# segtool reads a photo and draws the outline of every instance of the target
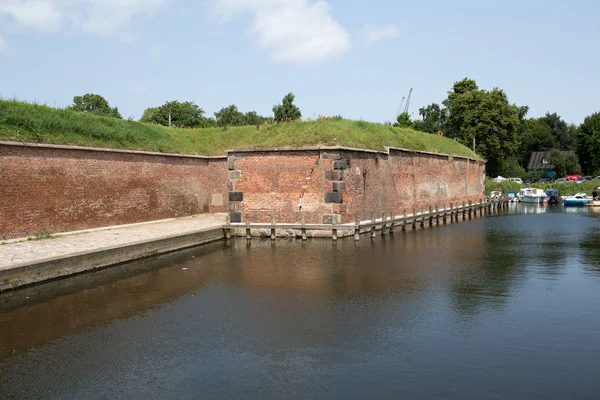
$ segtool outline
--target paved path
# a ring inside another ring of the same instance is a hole
[[[7,269],[19,264],[30,262],[92,250],[121,245],[125,245],[140,241],[160,238],[178,234],[184,234],[211,227],[218,228],[226,222],[226,213],[218,214],[201,214],[196,216],[123,226],[96,229],[90,231],[59,234],[55,238],[32,241],[10,242],[4,245],[0,245],[0,269]]]

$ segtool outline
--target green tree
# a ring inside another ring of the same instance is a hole
[[[490,176],[494,176],[500,173],[502,168],[502,161],[512,157],[517,154],[519,143],[520,113],[523,111],[516,106],[510,104],[504,91],[497,88],[487,91],[479,89],[474,80],[466,78],[454,84],[453,90],[448,93],[448,97],[443,103],[448,110],[448,116],[446,120],[446,130],[447,136],[455,138],[466,146],[471,147],[475,138],[476,152],[486,158],[487,162],[486,168]]]
[[[117,107],[111,107],[106,99],[102,95],[88,93],[82,96],[75,96],[73,99],[73,104],[66,109],[81,113],[88,113],[97,115],[106,116],[122,119],[122,117]]]
[[[548,126],[555,140],[556,145],[561,151],[576,150],[576,128],[570,126],[559,116],[555,113],[550,114],[548,111],[544,117],[539,118],[540,122],[541,122]]]
[[[396,122],[394,122],[393,126],[395,127],[408,128],[412,126],[412,121],[410,120],[410,116],[405,111],[397,116]]]
[[[513,177],[525,179],[527,177],[527,173],[525,169],[520,165],[517,158],[509,158],[509,159],[501,161],[500,175],[513,178]]]
[[[521,142],[519,148],[519,162],[526,168],[532,152],[543,151],[547,151],[555,148],[555,139],[549,126],[538,119],[533,118],[523,121],[522,126]]]
[[[429,133],[436,134],[440,131],[444,131],[444,126],[447,116],[447,109],[441,108],[439,104],[433,103],[425,107],[419,108],[419,114],[422,118],[422,120],[418,120],[413,122],[413,128],[420,131]]]
[[[585,118],[584,123],[579,127],[577,135],[577,147],[583,171],[587,174],[596,174],[600,175],[600,113],[595,113]]]
[[[553,149],[550,154],[550,161],[555,167],[554,171],[556,176],[561,177],[568,174],[581,174],[581,167],[577,155],[572,151],[561,151],[557,149]]]
[[[158,109],[157,107],[148,107],[144,112],[141,118],[140,117],[140,122],[145,123],[155,123],[154,116],[156,113]]]
[[[302,116],[300,109],[295,105],[293,103],[295,97],[293,93],[289,93],[282,99],[282,104],[276,105],[273,108],[274,118],[276,122],[288,122],[295,121],[301,118]]]
[[[245,125],[245,121],[244,114],[238,110],[237,105],[231,105],[227,107],[223,107],[220,111],[214,113],[217,125],[220,126],[240,126]]]
[[[204,122],[204,110],[193,102],[188,102],[170,101],[157,108],[152,117],[153,122],[157,123],[168,127],[169,115],[171,115],[171,123],[175,126],[189,128],[200,127]]]
[[[244,116],[245,125],[256,125],[261,124],[267,119],[259,115],[254,111],[249,111],[251,112],[247,112]]]

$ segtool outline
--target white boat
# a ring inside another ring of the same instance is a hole
[[[539,204],[544,202],[546,195],[544,191],[540,189],[532,188],[525,188],[520,190],[517,196],[520,201],[524,203],[530,203]]]
[[[565,196],[561,197],[563,201],[563,205],[566,206],[586,206],[593,200],[588,197],[586,193],[577,193],[576,195],[572,196]]]

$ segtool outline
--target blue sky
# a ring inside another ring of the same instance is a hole
[[[169,100],[194,101],[210,115],[229,104],[237,104],[241,111],[254,110],[266,116],[288,91],[294,92],[304,117],[340,114],[347,118],[382,122],[393,119],[403,96],[414,87],[411,110],[415,119],[420,106],[443,100],[454,81],[470,76],[483,88],[501,87],[513,103],[530,106],[530,116],[541,116],[547,111],[559,113],[568,122],[581,123],[585,116],[600,110],[599,48],[600,38],[600,2],[592,1],[450,1],[335,0],[0,0],[0,95],[59,106],[69,105],[75,95],[91,92],[102,94],[126,116],[140,117],[146,107],[159,105]]]

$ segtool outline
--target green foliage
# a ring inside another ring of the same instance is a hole
[[[413,129],[433,134],[437,134],[440,130],[443,132],[445,123],[448,115],[448,110],[440,107],[440,105],[436,103],[432,103],[432,104],[419,109],[419,114],[422,118],[422,120],[418,120],[413,123]]]
[[[578,152],[583,170],[587,175],[592,173],[600,175],[600,113],[595,113],[590,116],[586,117],[583,124],[579,128],[577,136],[578,148]]]
[[[555,146],[560,150],[567,151],[576,149],[576,129],[574,126],[570,126],[559,116],[555,113],[552,114],[546,113],[545,117],[539,118],[539,121],[548,127],[554,139]]]
[[[295,105],[293,103],[295,97],[293,93],[289,93],[282,99],[282,104],[273,106],[274,118],[276,122],[290,122],[299,120],[302,116],[300,109]]]
[[[139,121],[143,123],[155,123],[154,121],[154,117],[158,109],[158,107],[150,107],[146,109],[145,110],[142,116]]]
[[[507,190],[512,190],[518,193],[520,189],[527,187],[537,188],[542,190],[555,189],[559,190],[559,194],[562,196],[574,195],[578,193],[586,193],[589,195],[600,186],[600,181],[586,181],[582,183],[577,183],[571,182],[561,183],[551,182],[542,184],[538,183],[534,183],[526,186],[513,182],[506,181],[502,182],[495,182],[491,179],[486,179],[486,193],[488,194],[494,191],[500,191],[505,194]]]
[[[509,159],[501,161],[501,169],[500,175],[505,177],[516,178],[520,178],[524,180],[527,178],[527,171],[521,166],[516,158],[509,158]]]
[[[448,116],[446,120],[446,132],[449,137],[454,137],[466,146],[471,146],[475,138],[477,153],[482,155],[487,161],[487,170],[490,176],[498,175],[502,167],[502,161],[516,154],[519,143],[518,135],[522,110],[516,106],[510,104],[506,95],[503,91],[497,88],[487,91],[479,89],[474,81],[467,78],[454,84],[453,90],[448,93],[448,98],[442,103],[448,108]]]
[[[553,149],[550,154],[550,162],[555,165],[554,171],[557,177],[561,177],[570,174],[581,174],[581,167],[577,156],[574,152],[566,151],[560,151],[556,149]]]
[[[28,241],[37,241],[47,239],[51,239],[55,238],[55,236],[51,234],[46,232],[43,232],[27,238]]]
[[[227,107],[223,107],[220,111],[214,113],[217,125],[222,127],[223,126],[241,126],[245,125],[245,121],[244,114],[238,110],[237,105],[231,105]]]
[[[152,115],[152,122],[168,127],[169,115],[171,116],[171,122],[172,126],[184,128],[193,128],[202,126],[205,111],[193,102],[185,101],[187,102],[171,101],[155,109],[157,110]]]
[[[412,122],[408,113],[404,112],[397,116],[396,122],[392,125],[395,127],[406,128],[408,128],[412,126]]]
[[[543,151],[547,151],[555,148],[555,139],[549,126],[538,119],[531,118],[522,122],[522,132],[521,143],[519,149],[519,154],[521,165],[527,166],[532,152]]]
[[[199,129],[169,129],[159,125],[120,120],[19,102],[0,100],[0,140],[81,145],[193,154],[224,154],[225,149],[248,148],[299,147],[321,145],[337,145],[382,151],[387,146],[477,158],[473,152],[456,141],[446,138],[402,128],[396,128],[363,121],[334,120],[267,125],[258,130],[254,126],[232,127],[225,131],[218,127]]]
[[[73,99],[73,104],[67,109],[81,113],[88,113],[97,115],[106,116],[122,119],[117,107],[111,107],[106,99],[100,95],[96,94],[86,94],[82,96],[75,96]]]

